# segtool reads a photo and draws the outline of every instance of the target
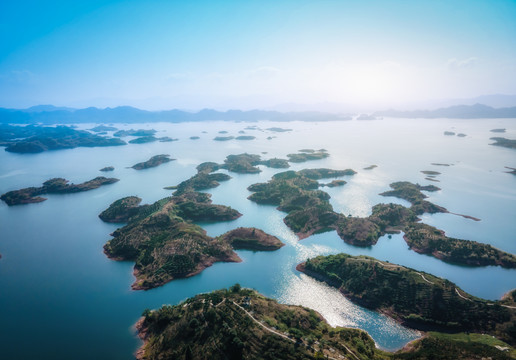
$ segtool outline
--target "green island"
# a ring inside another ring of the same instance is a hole
[[[494,140],[496,142],[489,145],[491,145],[504,147],[514,149],[516,149],[516,140],[509,139],[501,137],[494,137],[490,138],[490,140]]]
[[[296,163],[300,163],[312,160],[318,160],[329,157],[329,155],[326,150],[322,149],[316,151],[311,149],[303,149],[298,152],[300,153],[292,154],[288,154],[287,156],[289,160],[288,161]]]
[[[234,139],[234,136],[217,136],[212,140],[217,141],[228,141]]]
[[[193,140],[197,140],[201,138],[198,136],[191,136],[190,139]]]
[[[426,175],[440,175],[441,173],[437,171],[429,170],[422,170],[424,171],[419,171],[422,173]]]
[[[142,144],[154,142],[159,140],[157,138],[153,136],[142,136],[129,141],[130,144]]]
[[[206,162],[201,164],[197,167],[198,173],[210,173],[222,169],[229,170],[227,171],[243,174],[254,174],[262,171],[256,165],[263,165],[272,168],[287,168],[290,166],[287,160],[275,158],[266,160],[262,160],[260,155],[242,153],[244,154],[232,155],[228,155],[222,164],[218,164],[213,162]],[[213,175],[223,175],[221,174],[210,174]]]
[[[137,170],[141,170],[159,166],[159,165],[175,160],[170,158],[170,155],[164,154],[160,154],[162,155],[156,155],[152,157],[148,160],[147,161],[138,163],[132,166],[133,169]]]
[[[445,167],[451,166],[451,164],[443,163],[431,163],[431,165],[438,166],[447,166]]]
[[[390,353],[377,349],[373,340],[365,331],[350,328],[332,327],[315,311],[299,306],[280,304],[276,301],[265,297],[253,290],[242,288],[237,283],[230,288],[197,295],[173,306],[165,305],[156,310],[145,310],[136,325],[139,337],[143,340],[143,344],[135,354],[138,360],[205,359],[221,360],[244,359],[270,360],[283,359],[287,360],[338,359],[367,360],[408,359],[433,359],[448,360],[483,359],[502,360],[510,359],[515,351],[511,346],[488,335],[472,334],[446,334],[431,332],[399,351]]]
[[[320,280],[325,281],[336,288],[352,301],[370,309],[384,313],[407,326],[418,329],[458,332],[463,331],[488,333],[512,345],[516,344],[516,308],[514,300],[515,290],[502,301],[487,301],[468,294],[449,281],[429,274],[398,265],[380,261],[366,256],[353,256],[345,254],[319,256],[298,265],[297,269]]]
[[[221,221],[230,221],[242,216],[239,212],[227,206],[212,204],[211,195],[197,191],[218,186],[220,182],[231,178],[225,174],[212,172],[218,169],[219,165],[215,163],[202,163],[197,168],[197,174],[177,185],[169,188],[175,190],[172,197],[164,198],[150,205],[140,205],[141,199],[133,195],[116,201],[98,216],[106,222],[128,222],[125,226],[112,233],[113,238],[105,244],[104,250],[108,257],[117,260],[126,260],[135,261],[134,272],[136,280],[131,288],[137,290],[154,288],[174,279],[196,275],[217,261],[239,262],[240,258],[232,249],[275,250],[283,245],[278,239],[258,229],[239,228],[215,238],[209,237],[204,230],[192,222]]]
[[[455,132],[449,131],[444,131],[444,135],[450,136],[454,136],[455,134]]]
[[[140,137],[153,136],[157,131],[153,129],[147,129],[149,130],[141,129],[137,130],[131,129],[129,130],[120,130],[114,133],[113,135],[117,137],[122,137],[131,136]]]
[[[95,132],[103,132],[111,131],[115,131],[119,130],[115,127],[102,125],[97,125],[99,126],[94,127],[88,130]]]
[[[274,127],[269,128],[265,129],[272,132],[288,132],[292,131],[292,129],[284,128]],[[254,130],[258,129],[255,127],[247,127],[246,129]]]
[[[254,136],[246,135],[243,135],[235,137],[236,140],[253,140],[257,138]]]
[[[97,177],[93,179],[79,184],[69,184],[69,181],[63,178],[53,178],[45,181],[41,187],[31,187],[18,190],[10,191],[0,196],[0,199],[4,201],[9,206],[33,203],[38,203],[47,200],[47,199],[38,195],[47,194],[61,194],[81,192],[95,189],[101,186],[117,182],[120,179],[101,177]]]
[[[284,244],[277,237],[270,235],[259,229],[255,228],[246,228],[240,227],[221,235],[222,238],[230,243],[234,249],[239,250],[239,249],[259,251],[272,251],[281,248]]]
[[[102,168],[98,171],[105,172],[114,171],[115,168],[112,166],[108,166],[103,168]]]
[[[284,222],[301,240],[315,233],[336,230],[338,235],[347,243],[357,246],[370,246],[376,244],[379,238],[388,233],[404,232],[404,238],[411,249],[419,253],[427,254],[447,262],[471,266],[497,265],[506,268],[516,268],[516,256],[497,249],[490,245],[473,241],[446,237],[444,232],[431,226],[419,223],[418,215],[425,213],[449,213],[448,210],[425,200],[426,196],[420,191],[436,191],[440,189],[433,185],[422,186],[408,182],[397,182],[390,184],[392,190],[381,193],[380,195],[398,197],[411,203],[410,208],[395,204],[378,204],[373,206],[371,215],[363,218],[343,215],[334,211],[329,201],[329,194],[317,189],[322,185],[315,180],[354,174],[354,170],[307,169],[296,172],[288,171],[275,174],[269,182],[253,184],[247,188],[253,193],[247,199],[258,203],[276,205],[278,209],[287,213]],[[470,216],[455,214],[473,220],[480,220]]]
[[[38,153],[51,150],[72,149],[78,147],[98,147],[127,145],[122,139],[105,137],[83,130],[77,130],[67,126],[58,126],[54,127],[29,125],[25,126],[13,126],[4,124],[0,124],[0,146],[6,146],[5,151],[16,153]]]
[[[505,133],[506,131],[506,129],[504,128],[494,128],[496,129],[491,129],[490,132],[499,133]]]
[[[458,133],[457,136],[460,137],[466,137],[467,135],[463,133]]]

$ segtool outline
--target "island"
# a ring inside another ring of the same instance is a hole
[[[505,133],[506,131],[506,129],[504,128],[494,128],[496,129],[491,129],[490,132],[497,133]]]
[[[493,137],[489,139],[496,141],[494,142],[496,143],[489,144],[491,145],[504,147],[512,149],[516,149],[516,140],[509,139],[501,137]]]
[[[135,290],[147,290],[164,284],[175,279],[196,275],[215,262],[241,262],[240,258],[232,249],[274,250],[280,247],[275,238],[256,229],[237,229],[215,238],[208,236],[204,230],[192,221],[230,221],[242,216],[239,212],[227,206],[211,204],[210,194],[190,191],[162,199],[151,205],[136,206],[140,199],[132,197],[121,199],[114,203],[99,216],[110,221],[128,220],[128,224],[112,233],[113,238],[105,244],[104,251],[108,257],[115,260],[135,261],[134,274],[136,279],[131,287]]]
[[[175,138],[171,138],[167,136],[159,138],[158,137],[159,142],[170,142],[177,141],[180,139]]]
[[[129,130],[121,130],[114,133],[113,135],[117,137],[124,137],[129,136],[142,137],[153,136],[157,131],[153,129],[145,130],[146,129],[133,130],[135,129],[131,129]]]
[[[102,125],[97,125],[99,126],[94,127],[88,130],[99,133],[102,132],[112,131],[116,131],[119,130],[115,127]]]
[[[218,136],[213,139],[215,141],[228,141],[234,139],[234,136]]]
[[[463,133],[459,133],[458,132],[457,137],[466,137],[467,135]]]
[[[319,256],[298,265],[298,270],[334,286],[350,300],[370,309],[384,313],[405,325],[417,329],[459,332],[463,331],[489,333],[511,344],[516,344],[516,334],[514,330],[516,315],[514,303],[484,300],[468,294],[451,282],[433,275],[402,266],[385,262],[366,256],[353,256],[341,253],[336,255]]]
[[[335,212],[329,202],[330,196],[325,192],[318,190],[322,185],[315,180],[354,174],[352,169],[340,171],[325,169],[307,169],[296,172],[290,171],[275,174],[269,182],[253,184],[247,188],[253,193],[247,198],[257,203],[276,205],[278,209],[287,213],[284,222],[301,240],[315,233],[336,230],[338,235],[347,243],[357,246],[372,246],[385,234],[405,232],[404,239],[412,250],[433,256],[446,262],[471,266],[482,266],[493,265],[509,268],[516,268],[516,256],[497,249],[490,245],[473,241],[446,237],[444,232],[428,225],[419,223],[418,215],[425,213],[448,213],[461,216],[476,221],[480,220],[470,216],[452,213],[446,209],[425,200],[426,196],[420,191],[439,191],[438,187],[431,185],[422,186],[408,182],[397,182],[390,185],[392,190],[381,193],[382,196],[393,196],[404,199],[411,203],[410,209],[398,204],[378,204],[373,206],[371,215],[363,218],[343,215]]]
[[[113,238],[105,244],[104,249],[107,256],[115,260],[127,260],[135,262],[134,273],[136,280],[131,287],[136,290],[150,289],[176,279],[196,275],[215,262],[237,262],[242,261],[232,249],[275,250],[283,245],[278,239],[255,228],[239,228],[215,238],[208,236],[204,230],[193,222],[207,222],[230,221],[238,218],[242,215],[236,210],[226,206],[212,204],[211,194],[196,191],[218,186],[219,182],[231,179],[228,175],[221,173],[213,173],[220,165],[208,162],[200,164],[197,168],[197,174],[177,185],[169,188],[175,190],[172,197],[162,199],[150,205],[140,205],[141,199],[135,196],[125,197],[114,202],[98,216],[105,222],[127,222],[127,224],[112,233]]]
[[[366,332],[359,329],[336,327],[331,327],[320,314],[310,309],[299,306],[281,304],[254,291],[235,284],[229,288],[197,295],[173,306],[165,305],[156,310],[145,309],[136,325],[139,337],[143,340],[143,344],[136,353],[136,358],[141,360],[197,359],[206,358],[216,360],[237,359],[280,360],[351,359],[355,360],[422,359],[445,359],[464,360],[488,358],[499,360],[508,360],[514,353],[514,348],[507,344],[488,335],[472,334],[447,334],[432,332],[411,343],[405,348],[395,353],[388,353],[378,349],[373,340]]]
[[[138,163],[132,166],[133,169],[138,170],[146,169],[159,166],[159,165],[175,160],[170,158],[170,155],[164,154],[160,154],[162,155],[156,155],[152,157],[148,160],[147,161]]]
[[[310,149],[304,149],[299,151],[299,153],[293,154],[288,154],[287,157],[288,157],[290,162],[299,163],[308,161],[313,160],[319,160],[324,158],[329,157],[329,154],[323,149],[317,151]]]
[[[276,237],[268,234],[261,230],[256,228],[244,228],[240,227],[221,235],[221,238],[230,243],[234,249],[239,249],[265,251],[271,251],[276,250],[285,245],[283,242]]]
[[[197,140],[201,138],[198,136],[191,136],[190,139],[193,140]]]
[[[129,141],[130,144],[140,144],[149,143],[157,141],[159,139],[153,136],[142,136],[144,137],[139,137]]]
[[[276,127],[273,127],[265,129],[272,132],[279,132],[277,133],[286,132],[292,131],[292,129]],[[256,130],[258,129],[255,127],[248,127],[245,129]]]
[[[422,170],[424,171],[419,171],[422,173],[426,175],[440,175],[441,173],[436,171],[428,170]]]
[[[102,168],[98,171],[104,172],[107,172],[114,171],[115,168],[112,166],[108,166],[106,167]]]
[[[371,165],[362,169],[367,170],[371,170],[379,166],[375,165]]]
[[[253,140],[257,138],[255,136],[245,135],[240,135],[242,136],[238,136],[234,139],[239,140]]]
[[[444,131],[444,135],[451,136],[455,136],[455,132],[449,131]]]
[[[38,195],[47,194],[61,194],[81,192],[95,189],[101,186],[117,182],[120,179],[113,178],[97,177],[93,179],[80,184],[69,184],[69,181],[63,178],[53,178],[45,181],[41,187],[31,187],[13,191],[10,191],[0,196],[0,199],[4,201],[9,206],[41,202],[47,200],[47,199]]]
[[[451,164],[443,163],[431,163],[431,165],[438,166],[451,166]]]
[[[84,130],[77,130],[67,126],[57,126],[55,127],[30,125],[26,126],[15,126],[0,124],[0,146],[6,146],[5,151],[16,153],[37,153],[52,150],[72,149],[78,147],[98,147],[126,145],[125,142],[117,138],[111,138],[100,136]]]

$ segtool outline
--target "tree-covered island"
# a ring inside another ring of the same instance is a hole
[[[45,181],[41,187],[31,187],[18,190],[10,191],[0,196],[0,199],[4,201],[8,206],[41,202],[47,200],[46,198],[39,196],[46,194],[61,194],[81,192],[95,189],[101,186],[117,182],[120,179],[112,178],[107,178],[101,176],[79,184],[69,184],[69,181],[63,178],[53,178]]]
[[[324,281],[337,288],[350,300],[370,309],[382,312],[410,327],[426,330],[433,329],[456,332],[463,331],[489,333],[513,345],[516,344],[516,307],[513,299],[505,299],[505,301],[488,301],[469,295],[448,280],[398,265],[380,261],[366,256],[353,256],[345,254],[319,256],[298,265],[297,269],[309,275]]]
[[[337,359],[372,360],[404,359],[475,360],[488,359],[509,360],[515,351],[511,346],[488,335],[472,334],[456,334],[428,333],[424,337],[413,342],[403,349],[394,353],[385,352],[376,348],[374,341],[366,332],[358,329],[332,327],[315,311],[299,306],[281,304],[252,290],[241,288],[237,283],[228,290],[224,289],[205,294],[200,294],[174,306],[166,305],[154,311],[145,310],[136,326],[143,344],[135,355],[140,360],[172,360],[201,359],[224,360],[241,359],[274,360],[282,359],[289,360]]]

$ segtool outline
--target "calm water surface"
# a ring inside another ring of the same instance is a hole
[[[214,202],[232,206],[244,215],[233,222],[201,224],[212,237],[239,226],[255,226],[279,237],[287,245],[275,252],[238,251],[243,263],[218,263],[193,278],[178,280],[151,291],[131,291],[133,263],[111,261],[102,253],[102,246],[118,226],[101,222],[96,216],[115,200],[127,195],[139,195],[147,204],[171,194],[162,187],[177,184],[195,174],[195,166],[204,161],[222,162],[227,155],[245,152],[259,154],[264,158],[281,157],[304,148],[326,148],[332,156],[323,160],[294,165],[292,169],[327,167],[336,169],[353,168],[359,174],[342,178],[349,183],[339,188],[325,188],[336,211],[357,216],[368,216],[373,205],[384,201],[409,205],[403,200],[382,197],[377,194],[388,189],[388,183],[404,180],[440,186],[441,191],[429,194],[429,200],[454,212],[474,216],[483,220],[478,222],[449,214],[423,215],[423,221],[446,231],[448,235],[487,243],[516,254],[516,176],[505,173],[504,166],[516,167],[516,151],[489,145],[490,128],[508,128],[505,138],[516,138],[515,120],[387,120],[370,122],[289,123],[207,123],[115,125],[119,128],[153,128],[159,130],[158,135],[179,138],[177,142],[130,145],[123,147],[63,150],[31,155],[11,154],[0,150],[0,193],[29,186],[37,186],[51,177],[64,177],[76,183],[101,175],[117,177],[120,182],[83,193],[51,196],[43,203],[11,207],[0,204],[0,332],[1,356],[10,359],[130,359],[140,343],[132,326],[145,308],[156,308],[164,304],[175,304],[195,294],[230,286],[236,282],[259,291],[284,303],[304,305],[320,312],[331,325],[359,327],[369,332],[380,348],[394,350],[417,337],[418,333],[402,327],[385,317],[350,303],[334,289],[295,271],[296,264],[314,256],[344,252],[355,255],[364,254],[448,278],[473,295],[495,300],[516,286],[516,271],[492,267],[474,268],[452,265],[409,250],[401,235],[385,236],[374,247],[360,248],[346,244],[333,232],[316,235],[301,241],[283,224],[284,214],[273,207],[258,205],[247,200],[247,185],[268,180],[278,170],[263,168],[261,174],[243,175],[229,173],[233,179],[210,191]],[[153,169],[136,171],[127,167],[161,153],[169,154],[177,160]],[[216,142],[212,140],[222,129],[235,136],[248,125],[256,125],[259,130],[244,130],[258,138],[252,141]],[[421,170],[439,170],[438,184],[425,180]],[[287,133],[274,133],[264,129],[275,126],[294,129]],[[445,130],[467,133],[465,138],[443,136]],[[104,175],[97,170],[110,164],[117,169]],[[372,164],[379,165],[375,170],[362,170]],[[191,141],[189,136],[200,136],[201,140]],[[446,163],[452,166],[437,166],[430,163]]]

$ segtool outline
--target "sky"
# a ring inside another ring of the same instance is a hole
[[[21,108],[41,104],[76,107],[129,105],[152,110],[177,108],[194,110],[208,107],[220,109],[274,108],[283,104],[340,104],[344,107],[393,107],[435,99],[466,98],[489,94],[516,94],[516,1],[442,0],[358,1],[337,0],[183,1],[104,1],[98,0],[80,1],[36,1],[0,1],[0,107]]]

